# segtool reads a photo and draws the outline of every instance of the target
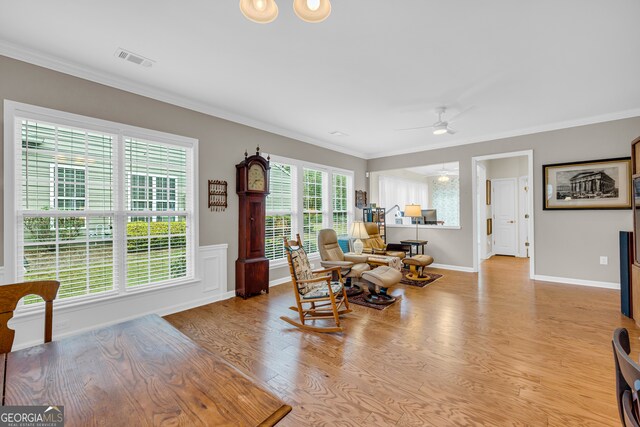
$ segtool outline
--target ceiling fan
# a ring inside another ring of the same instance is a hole
[[[433,134],[435,135],[450,134],[454,135],[457,131],[451,128],[450,124],[458,120],[464,114],[473,108],[472,106],[462,111],[448,120],[443,120],[443,116],[446,112],[447,108],[443,106],[436,108],[435,112],[438,116],[438,120],[434,123],[432,125],[416,127],[400,129],[395,129],[399,131],[412,130],[424,129],[429,128],[433,128]]]

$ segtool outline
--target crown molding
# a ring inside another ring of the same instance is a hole
[[[395,150],[386,150],[375,152],[363,152],[311,137],[307,135],[226,110],[163,90],[122,78],[70,61],[63,60],[41,52],[25,48],[12,43],[0,40],[0,54],[18,60],[94,82],[156,100],[237,123],[316,146],[367,160],[466,145],[575,127],[640,116],[640,108],[585,118],[560,122],[476,137],[449,141],[422,146],[416,146]]]
[[[351,149],[332,143],[314,138],[304,134],[219,108],[215,106],[204,103],[147,85],[141,84],[127,79],[114,76],[74,62],[65,60],[11,43],[0,40],[0,54],[11,58],[118,89],[198,112],[230,121],[327,149],[363,159],[367,158],[366,153]]]
[[[640,108],[635,109],[578,119],[525,128],[471,138],[450,141],[434,144],[424,147],[414,147],[396,150],[387,150],[368,154],[366,158],[368,160],[399,155],[407,154],[473,144],[515,137],[571,128],[576,127],[600,123],[636,117],[640,117]]]

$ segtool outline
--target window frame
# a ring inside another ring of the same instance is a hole
[[[20,152],[15,139],[21,140],[21,127],[17,121],[24,119],[49,123],[59,126],[67,126],[93,132],[107,133],[114,136],[114,184],[115,191],[112,210],[88,210],[86,190],[85,194],[85,210],[81,211],[84,217],[112,215],[120,225],[111,237],[115,245],[123,246],[117,251],[118,263],[121,267],[117,281],[111,291],[97,294],[90,294],[57,301],[55,306],[73,306],[146,292],[193,283],[199,280],[199,258],[197,252],[199,245],[198,152],[199,141],[196,139],[109,121],[9,100],[4,100],[4,181],[5,185],[4,198],[4,278],[7,283],[18,281],[18,235],[17,224],[21,190],[16,187],[21,181],[17,173],[21,172],[20,159]],[[187,234],[190,238],[187,248],[190,257],[187,275],[178,279],[162,283],[127,288],[126,271],[126,232],[127,206],[124,170],[125,170],[125,155],[124,142],[126,138],[143,139],[157,144],[183,147],[191,151],[191,173],[187,173],[187,188],[191,187],[191,194],[187,203],[190,219],[188,223],[191,229]],[[20,305],[18,310],[26,312],[40,309],[41,304],[31,304],[27,306]],[[21,210],[22,215],[32,213],[27,210]]]
[[[355,191],[355,172],[351,170],[275,155],[264,153],[263,156],[269,155],[272,162],[284,164],[292,166],[294,173],[294,181],[292,185],[293,202],[292,217],[292,239],[297,232],[304,237],[304,169],[310,169],[324,173],[323,178],[322,204],[323,224],[323,228],[333,228],[333,174],[343,175],[347,177],[347,229],[355,219],[355,207],[354,203]],[[287,260],[285,256],[284,258],[270,260],[270,268],[275,268],[287,265]],[[307,254],[312,258],[319,258],[319,251]]]

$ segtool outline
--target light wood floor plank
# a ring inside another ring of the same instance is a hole
[[[445,276],[424,288],[398,285],[391,292],[401,297],[400,301],[383,311],[353,305],[354,312],[344,317],[342,334],[325,334],[304,332],[279,320],[280,315],[296,315],[288,308],[293,302],[291,284],[271,288],[270,294],[244,300],[236,298],[168,316],[169,321],[200,344],[224,358],[294,407],[281,426],[445,426],[452,425],[513,426],[619,426],[614,392],[614,371],[610,340],[614,329],[622,325],[629,329],[632,342],[632,357],[638,358],[640,332],[632,321],[619,314],[619,292],[611,290],[531,281],[528,277],[528,260],[495,256],[483,263],[479,274],[431,269]]]

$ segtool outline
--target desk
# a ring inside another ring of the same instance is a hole
[[[110,425],[114,426],[181,425],[197,425],[272,426],[282,419],[292,408],[255,384],[246,376],[220,358],[202,348],[163,319],[154,314],[134,320],[19,351],[8,353],[7,358],[5,405],[64,405],[65,426]]]
[[[418,253],[418,248],[421,247],[421,254],[424,254],[424,249],[428,241],[424,240],[403,240],[399,243],[406,245],[410,245],[411,247],[409,256],[413,256],[413,248],[415,245],[416,251],[416,256]]]

